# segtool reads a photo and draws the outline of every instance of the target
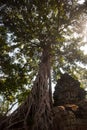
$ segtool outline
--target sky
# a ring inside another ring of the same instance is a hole
[[[87,42],[87,22],[85,25],[85,34],[86,34],[84,38],[84,42]],[[87,44],[86,44],[80,48],[82,49],[80,50],[83,50],[85,55],[86,53],[87,55]],[[84,0],[78,0],[79,5],[80,4],[82,4],[86,1]]]
[[[78,0],[79,5],[80,4],[82,4],[86,1],[84,0]]]
[[[81,47],[81,50],[83,50],[85,55],[87,54],[87,43],[86,45]]]

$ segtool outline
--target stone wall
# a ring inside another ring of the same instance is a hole
[[[54,107],[54,111],[53,109],[54,113],[54,130],[87,130],[87,115],[86,117],[84,113],[83,116],[82,118],[80,117],[79,117],[78,113],[79,115],[78,111],[79,113],[79,106],[76,105],[76,110],[73,109],[73,105],[75,108],[75,105],[73,104],[71,105],[69,105],[69,107],[64,106],[60,106]],[[86,111],[87,113],[87,110]],[[81,111],[80,112],[81,114]]]
[[[62,74],[60,78],[59,80],[58,78],[57,84],[55,88],[54,97],[54,106],[53,113],[54,113],[53,117],[54,121],[53,119],[54,129],[52,130],[87,130],[87,101],[85,97],[86,95],[86,93],[84,89],[80,87],[80,82],[77,80],[71,77],[70,75],[66,74]]]
[[[60,80],[59,78],[55,87],[54,96],[53,94],[54,100],[54,106],[68,104],[76,104],[80,101],[84,99],[86,95],[86,93],[84,89],[80,87],[80,82],[72,77],[66,73],[64,74],[62,74],[60,78]]]

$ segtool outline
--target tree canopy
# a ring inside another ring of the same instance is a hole
[[[9,0],[5,1],[1,0],[0,3],[0,43],[1,49],[0,54],[0,82],[1,86],[0,89],[0,93],[4,100],[8,101],[11,103],[15,101],[17,99],[19,103],[24,100],[23,97],[25,98],[27,94],[32,86],[32,83],[34,79],[38,72],[39,66],[41,60],[42,52],[45,46],[48,50],[51,58],[51,70],[52,68],[51,74],[54,81],[57,79],[60,73],[68,72],[75,76],[77,76],[80,80],[80,77],[85,75],[86,77],[86,68],[78,64],[81,64],[85,66],[86,66],[87,62],[87,55],[84,55],[84,52],[79,48],[85,44],[84,40],[83,42],[82,40],[84,35],[82,34],[82,30],[84,31],[81,24],[85,22],[87,18],[86,13],[86,8],[87,4],[86,0],[83,4],[79,4],[77,0],[62,0],[64,1],[50,0],[46,1],[46,0],[41,1],[37,0]]]

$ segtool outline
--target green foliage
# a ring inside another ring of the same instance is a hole
[[[60,73],[64,72],[68,72],[70,73],[79,75],[81,68],[80,66],[79,68],[78,62],[86,65],[87,63],[87,59],[86,61],[87,56],[83,54],[79,47],[83,45],[81,42],[81,38],[74,38],[73,34],[79,30],[76,25],[79,21],[81,16],[81,12],[85,10],[85,4],[81,5],[77,4],[77,0],[67,1],[69,0],[65,1],[48,0],[50,1],[42,0],[44,1],[34,0],[9,0],[5,1],[1,0],[0,3],[0,12],[1,16],[0,21],[0,56],[0,87],[0,94],[4,95],[5,96],[5,100],[9,101],[10,103],[16,100],[18,100],[19,103],[24,100],[27,94],[27,87],[31,89],[31,86],[32,82],[37,74],[39,68],[39,64],[41,59],[42,51],[45,45],[51,46],[50,54],[51,56],[51,65],[52,65],[54,81],[58,78]],[[22,95],[25,95],[23,99]],[[80,72],[84,72],[84,70]]]

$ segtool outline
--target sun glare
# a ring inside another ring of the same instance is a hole
[[[84,51],[85,56],[87,53],[87,45],[85,45],[80,48],[83,52]]]
[[[85,56],[87,53],[87,22],[86,22],[84,23],[83,24],[83,29],[82,33],[83,37],[83,41],[85,44],[83,47],[82,45],[80,49],[84,52]]]
[[[84,25],[84,29],[83,34],[84,36],[83,41],[86,42],[87,42],[87,21]]]
[[[84,0],[78,0],[79,5],[80,4],[82,4],[86,1]]]

